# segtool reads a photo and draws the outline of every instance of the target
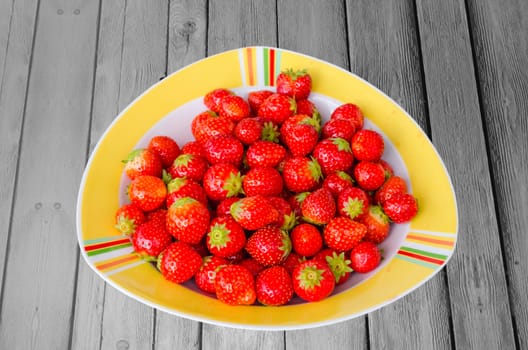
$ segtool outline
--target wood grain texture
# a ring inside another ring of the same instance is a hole
[[[528,13],[528,2],[519,0],[508,2],[508,7],[492,1],[468,1],[467,5],[474,47],[474,56],[479,80],[481,104],[483,113],[495,195],[507,277],[509,285],[510,302],[519,349],[528,348],[528,308],[519,306],[528,306],[528,280],[526,274],[528,270],[526,228],[528,224],[528,190],[526,183],[526,174],[528,174],[528,118],[528,36],[528,23],[525,18]]]
[[[83,167],[87,141],[95,50],[98,1],[56,1],[40,3],[37,34],[35,40],[19,164],[19,171],[7,263],[8,269],[5,280],[0,332],[0,349],[16,348],[31,349],[38,348],[63,349],[68,347],[77,260],[74,214],[77,188]]]
[[[417,4],[426,85],[433,141],[451,174],[459,209],[459,236],[456,250],[447,267],[455,346],[462,349],[514,349],[515,345],[500,243],[485,142],[474,69],[465,7],[463,1],[422,1]]]
[[[285,350],[284,332],[278,331],[254,331],[222,327],[212,325],[203,323],[202,350],[222,350],[243,349],[266,350],[270,349],[279,350]]]
[[[14,3],[6,2],[1,5],[0,11],[1,27],[7,31],[1,34],[0,49],[0,162],[0,169],[0,291],[4,277],[4,270],[14,195],[19,156],[20,142],[23,124],[26,97],[37,9],[37,1],[31,0]]]
[[[332,350],[345,349],[352,349],[356,350],[365,349],[369,349],[366,329],[366,317],[362,317],[351,320],[338,323],[334,325],[313,328],[305,330],[286,331],[286,350],[324,349]]]

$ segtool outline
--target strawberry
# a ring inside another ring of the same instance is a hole
[[[227,257],[235,254],[244,248],[246,241],[245,233],[243,229],[233,218],[225,216],[226,217],[218,217],[213,219],[210,224],[209,230],[206,237],[206,241],[207,247],[212,254],[221,257]]]
[[[256,231],[249,237],[245,248],[248,254],[264,266],[271,266],[281,264],[287,257],[291,250],[291,241],[287,233],[275,226],[266,226]]]
[[[350,267],[351,261],[345,258],[345,252],[337,252],[331,248],[327,248],[322,250],[314,256],[313,260],[319,260],[327,264],[332,272],[335,278],[336,285],[342,284],[348,280],[352,271],[354,270]]]
[[[210,215],[209,211],[205,205],[194,199],[189,197],[184,197],[175,201],[168,210],[167,214],[166,223],[169,233],[179,240],[191,244],[198,244],[205,235],[209,227],[210,219]]]
[[[229,135],[233,133],[235,127],[235,123],[231,120],[225,117],[219,116],[215,113],[211,111],[206,111],[195,116],[191,124],[191,132],[196,140],[196,141],[203,145],[210,137],[220,135]]]
[[[263,131],[264,126],[260,119],[256,118],[244,118],[237,123],[234,130],[234,134],[240,142],[241,142],[245,145],[250,145],[257,141],[261,139]]]
[[[235,122],[237,122],[245,118],[249,117],[250,113],[250,107],[248,103],[241,97],[236,95],[229,95],[222,98],[220,102],[220,109],[219,114]]]
[[[278,74],[276,81],[276,87],[277,93],[291,97],[295,98],[296,100],[300,100],[307,99],[311,91],[312,80],[306,69],[298,70],[288,69]]]
[[[285,198],[277,196],[268,197],[268,200],[273,207],[278,211],[279,215],[279,219],[275,224],[279,227],[286,231],[290,231],[294,227],[296,223],[297,217],[290,204]]]
[[[281,124],[289,117],[296,113],[296,105],[295,100],[287,96],[275,93],[271,95],[262,102],[258,110],[257,115],[265,121],[271,121],[277,124]]]
[[[206,193],[202,186],[193,180],[185,178],[176,178],[167,183],[167,188],[169,193],[166,200],[166,205],[168,209],[176,199],[185,197],[189,197],[193,198],[206,205],[208,204],[208,201]]]
[[[285,268],[281,266],[274,266],[266,269],[259,273],[255,281],[257,299],[261,304],[269,306],[278,306],[283,305],[289,302],[293,296],[293,286],[291,276]]]
[[[357,163],[354,169],[353,174],[356,181],[357,185],[366,191],[374,191],[381,187],[385,180],[385,172],[382,166],[377,162],[361,161]]]
[[[160,253],[166,249],[172,242],[172,237],[168,232],[164,226],[161,226],[151,220],[140,225],[131,237],[132,242],[135,252],[147,261],[155,261]]]
[[[166,227],[166,218],[167,210],[163,208],[148,212],[146,216],[146,221],[154,223],[159,226]]]
[[[253,275],[255,277],[262,271],[265,269],[265,266],[259,263],[258,261],[251,257],[247,257],[249,258],[242,259],[238,264],[248,269]]]
[[[146,175],[160,177],[162,173],[163,166],[162,162],[157,153],[149,149],[136,149],[129,154],[126,160],[122,160],[125,165],[124,170],[129,179],[133,180],[139,176]]]
[[[244,249],[230,256],[226,257],[230,264],[241,264],[239,263],[248,257],[248,255],[247,253]]]
[[[362,129],[364,124],[364,116],[361,110],[357,105],[350,103],[346,103],[341,105],[334,110],[331,115],[330,119],[346,119],[351,120],[353,124],[356,131]]]
[[[314,148],[313,155],[320,165],[324,175],[328,175],[337,171],[346,171],[352,166],[354,159],[349,142],[342,138],[329,138],[320,141]]]
[[[292,274],[293,285],[295,293],[303,300],[313,302],[322,300],[331,294],[335,287],[335,278],[327,264],[316,260],[309,260],[299,264],[294,270]]]
[[[343,190],[339,195],[337,201],[337,207],[340,215],[347,217],[351,219],[357,220],[363,217],[367,214],[369,207],[369,198],[366,192],[360,188],[351,186]]]
[[[293,156],[305,156],[311,153],[319,139],[319,125],[315,120],[308,116],[299,114],[289,117],[282,125],[280,129],[280,138],[283,143],[289,150]]]
[[[227,216],[231,217],[230,209],[232,204],[240,199],[241,198],[235,197],[229,197],[219,202],[217,206],[216,207],[216,216],[219,217],[223,216]]]
[[[130,184],[128,188],[128,195],[132,203],[145,212],[154,210],[160,208],[165,202],[167,194],[167,189],[165,183],[158,177],[145,175],[136,177]]]
[[[248,102],[250,106],[251,110],[254,114],[257,114],[259,108],[263,101],[273,94],[273,92],[269,90],[256,90],[258,91],[253,91],[249,92],[248,97]]]
[[[121,234],[130,235],[136,230],[136,228],[147,220],[144,213],[140,208],[133,204],[125,204],[119,208],[116,212],[115,217],[115,226]]]
[[[245,267],[238,265],[227,265],[216,272],[215,287],[216,297],[221,301],[229,305],[251,305],[255,303],[256,299],[255,280],[251,272]]]
[[[399,223],[405,223],[411,221],[416,215],[418,211],[418,206],[415,197],[410,194],[406,193],[395,193],[389,198],[384,201],[382,205],[383,210],[392,222]]]
[[[309,116],[316,120],[320,125],[321,123],[321,118],[320,113],[315,104],[311,101],[307,99],[301,99],[303,100],[298,100],[296,101],[297,109],[297,114],[301,114]]]
[[[180,241],[171,243],[158,257],[157,264],[158,269],[166,280],[176,283],[182,283],[192,278],[198,271],[202,263],[202,257],[189,245]]]
[[[387,179],[384,183],[376,192],[374,196],[375,202],[379,204],[383,204],[386,200],[396,193],[407,193],[407,185],[404,179],[398,176],[392,176]]]
[[[391,165],[386,161],[382,159],[381,158],[378,162],[381,164],[384,169],[385,173],[385,178],[386,180],[391,177],[394,176],[394,171]]]
[[[322,236],[320,232],[315,226],[308,223],[303,223],[296,226],[292,231],[290,236],[291,238],[293,249],[294,251],[302,256],[310,257],[313,256],[322,249],[323,245],[323,241]]]
[[[374,161],[379,161],[384,151],[384,141],[382,136],[377,131],[367,129],[363,129],[356,132],[352,138],[351,142],[352,150],[354,156],[357,160]]]
[[[190,141],[183,145],[181,149],[181,153],[179,154],[188,154],[199,157],[205,158],[205,152],[204,152],[202,144],[201,144],[197,141]]]
[[[360,242],[366,234],[367,229],[365,225],[344,217],[336,217],[329,222],[325,227],[323,233],[323,238],[326,245],[330,248],[334,249],[339,252],[350,250]]]
[[[328,223],[335,216],[336,210],[336,204],[332,195],[329,191],[323,188],[321,188],[311,193],[306,197],[301,206],[302,217],[306,221],[318,225],[323,225]]]
[[[265,196],[277,196],[283,191],[283,182],[281,174],[275,168],[269,167],[257,167],[249,170],[244,177],[242,184],[244,193],[248,196],[262,195]]]
[[[180,154],[180,150],[179,146],[176,141],[171,138],[167,136],[159,135],[160,136],[155,136],[150,140],[147,148],[151,150],[157,154],[161,160],[164,168],[169,167],[173,162],[176,157]]]
[[[203,257],[201,266],[194,276],[194,279],[197,286],[199,288],[203,291],[210,293],[215,293],[215,282],[216,276],[216,272],[230,263],[225,259],[217,256],[212,256],[211,255]]]
[[[322,174],[320,165],[314,158],[300,157],[291,157],[284,164],[283,173],[283,177],[286,188],[291,191],[297,193],[310,191],[316,188],[319,184],[322,178]]]
[[[235,137],[231,135],[220,135],[209,138],[204,144],[204,152],[207,160],[211,165],[221,163],[231,163],[238,167],[239,167],[242,161],[244,150],[243,144]]]
[[[209,92],[204,96],[203,101],[204,105],[211,110],[217,113],[220,113],[221,109],[221,102],[224,97],[233,95],[235,94],[231,91],[227,89],[223,88],[219,88],[213,90]]]
[[[306,259],[306,258],[298,254],[294,251],[291,251],[290,253],[281,266],[282,266],[291,274],[292,274],[295,268],[301,263],[307,260]]]
[[[303,202],[310,193],[311,192],[303,192],[299,193],[290,195],[287,199],[295,215],[299,217],[302,216],[302,204]]]
[[[219,163],[213,165],[207,169],[203,178],[203,188],[210,199],[217,201],[221,201],[227,198],[238,196],[242,189],[242,180],[241,175],[237,167],[229,163]]]
[[[353,122],[347,119],[331,119],[325,123],[322,128],[322,137],[323,139],[335,137],[339,137],[344,139],[348,141],[351,140],[356,130]]]
[[[186,154],[182,153],[174,160],[173,164],[169,167],[168,172],[172,178],[183,177],[193,180],[200,183],[208,167],[207,161],[203,158],[190,154]]]
[[[361,218],[360,222],[364,224],[367,228],[367,232],[364,238],[365,241],[369,241],[373,243],[378,244],[385,240],[389,234],[390,226],[389,219],[382,209],[379,205],[371,205],[366,215]]]
[[[324,178],[323,182],[322,187],[330,191],[335,198],[337,198],[339,194],[347,188],[353,186],[353,181],[350,175],[343,171],[337,171],[331,174],[330,174]]]
[[[381,260],[381,253],[377,245],[371,242],[362,242],[355,247],[351,250],[350,255],[351,266],[353,270],[360,273],[364,273],[369,272],[375,269],[380,264]]]
[[[256,141],[247,148],[246,155],[246,159],[247,163],[250,168],[257,167],[275,167],[283,160],[286,155],[286,149],[282,146],[278,144],[268,141]]]
[[[231,205],[230,211],[232,216],[241,226],[247,230],[256,230],[268,225],[276,222],[279,218],[279,213],[264,196],[256,195],[258,196],[246,197],[240,199]]]

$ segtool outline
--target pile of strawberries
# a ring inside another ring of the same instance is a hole
[[[191,130],[195,140],[180,146],[174,139],[162,135],[153,137],[146,148],[134,150],[125,161],[124,170],[131,182],[128,188],[129,203],[119,208],[116,214],[116,226],[120,232],[129,236],[136,252],[144,259],[154,262],[165,279],[178,284],[194,279],[197,287],[230,305],[249,305],[257,303],[276,306],[286,304],[296,295],[306,301],[318,301],[330,295],[336,286],[346,281],[352,272],[363,273],[371,271],[379,265],[382,255],[378,245],[389,235],[391,222],[402,223],[410,221],[418,211],[416,199],[408,193],[405,181],[394,174],[390,164],[381,159],[384,152],[384,139],[378,132],[364,128],[364,116],[359,107],[348,102],[334,109],[328,121],[323,124],[316,106],[309,98],[312,81],[307,71],[286,70],[277,77],[275,90],[252,90],[245,99],[224,88],[215,89],[203,97],[204,111],[193,118]]]

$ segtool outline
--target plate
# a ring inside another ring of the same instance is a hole
[[[193,320],[231,327],[266,330],[280,330],[301,329],[331,324],[363,315],[397,300],[423,284],[441,270],[452,255],[456,245],[458,226],[456,199],[450,177],[438,153],[426,135],[410,116],[396,103],[382,92],[361,78],[336,66],[309,56],[286,50],[268,47],[245,47],[209,57],[185,67],[152,86],[122,111],[104,133],[94,149],[85,169],[79,191],[77,207],[77,234],[81,252],[88,265],[105,281],[128,296],[157,309]],[[323,120],[328,120],[333,109],[342,104],[350,102],[358,105],[365,114],[365,127],[382,132],[386,145],[383,158],[393,166],[395,173],[405,179],[420,208],[418,215],[408,224],[392,224],[390,236],[381,244],[384,252],[384,261],[376,270],[366,274],[355,273],[328,298],[314,303],[306,303],[296,299],[287,305],[279,307],[249,306],[228,306],[210,296],[198,291],[193,282],[177,285],[165,280],[152,264],[144,262],[135,255],[128,237],[119,235],[114,226],[114,215],[119,206],[127,201],[125,191],[127,181],[121,161],[131,150],[146,146],[150,137],[161,134],[171,136],[181,145],[191,140],[190,123],[195,115],[205,110],[202,99],[207,92],[220,87],[227,88],[244,97],[251,91],[265,88],[273,90],[276,76],[286,68],[306,68],[312,77],[313,84],[310,98],[320,110]]]

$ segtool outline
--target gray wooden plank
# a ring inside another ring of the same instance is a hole
[[[82,172],[87,141],[95,50],[98,1],[56,1],[52,3],[40,2],[38,25],[34,48],[20,156],[16,192],[4,285],[0,333],[0,348],[47,348],[54,349],[67,348],[70,340],[71,318],[78,253],[75,235],[74,212],[77,188]],[[25,3],[28,9],[20,9],[22,17],[31,30],[34,3]],[[19,79],[26,75],[19,71]],[[20,62],[13,70],[24,65]]]
[[[497,222],[480,109],[464,1],[418,1],[417,8],[432,138],[450,173],[457,196],[459,212],[459,235],[456,252],[447,266],[447,270],[455,346],[461,349],[514,349],[515,345]]]
[[[401,105],[417,122],[425,131],[429,132],[426,116],[425,97],[423,91],[424,85],[419,54],[419,43],[416,25],[415,9],[411,1],[347,1],[351,70],[379,88]],[[374,348],[393,348],[398,349],[409,348],[450,349],[450,312],[444,273],[442,271],[430,281],[404,298],[369,315],[370,344]]]
[[[496,204],[498,212],[500,233],[502,238],[507,277],[509,284],[510,302],[519,349],[528,348],[528,308],[519,306],[528,304],[528,269],[526,229],[528,225],[528,192],[525,180],[528,174],[528,164],[526,154],[528,154],[528,127],[526,115],[528,115],[528,77],[526,68],[528,64],[528,23],[525,18],[528,13],[528,2],[519,0],[505,2],[501,4],[491,1],[468,1],[467,6],[479,80],[481,103],[487,137]]]
[[[0,16],[1,28],[7,31],[0,34],[0,133],[0,162],[1,166],[0,171],[0,291],[3,281],[11,214],[14,195],[21,135],[32,49],[37,5],[37,1],[31,0],[29,1],[20,1],[15,4],[4,2],[0,8]]]
[[[204,324],[203,328],[202,345],[202,350],[222,350],[243,349],[266,350],[270,349],[277,350],[285,349],[284,340],[284,332],[278,331],[252,331],[248,330],[222,327]]]

